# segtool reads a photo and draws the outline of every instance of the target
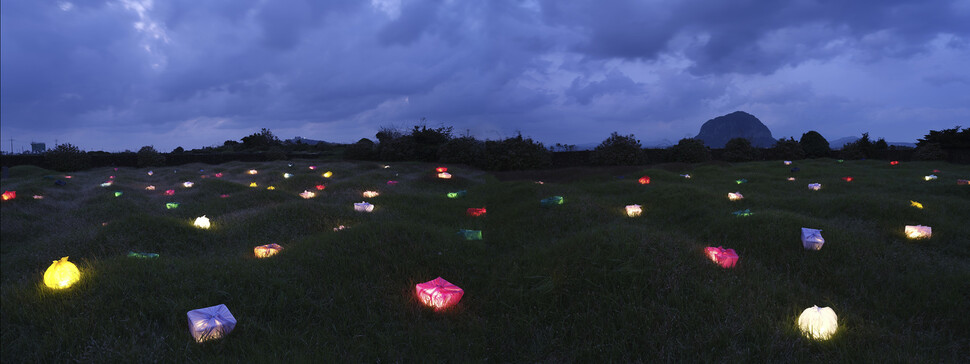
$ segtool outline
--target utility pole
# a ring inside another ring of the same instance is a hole
[[[16,153],[14,152],[13,143],[14,139],[12,137],[10,140],[11,151],[11,155],[12,154]]]

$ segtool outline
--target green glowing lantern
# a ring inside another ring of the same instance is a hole
[[[735,181],[738,184],[742,184],[748,182],[746,179],[742,178],[743,179],[739,179]]]
[[[481,230],[474,230],[460,229],[458,234],[463,236],[467,240],[482,240],[482,234]]]
[[[738,217],[747,217],[753,215],[753,213],[749,210],[751,209],[743,209],[745,210],[741,210],[733,212],[732,213],[732,214]]]
[[[564,202],[564,198],[561,196],[553,196],[548,198],[547,198],[540,201],[541,206],[547,206],[562,205]]]
[[[159,257],[159,253],[147,253],[135,252],[131,251],[128,253],[128,257],[132,258],[149,259],[154,259]]]
[[[114,194],[115,197],[119,197],[122,196],[123,193],[120,191],[115,191]]]
[[[465,190],[461,190],[456,192],[451,192],[447,193],[447,197],[450,198],[457,198],[464,197],[467,193],[467,191]]]
[[[170,203],[166,203],[166,209],[174,209],[178,208],[180,204],[178,203],[172,202],[168,202]]]

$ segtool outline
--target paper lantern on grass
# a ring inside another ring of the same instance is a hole
[[[627,216],[632,217],[636,217],[641,215],[642,211],[642,207],[641,205],[633,204],[634,205],[629,205],[625,206],[625,212]]]
[[[840,163],[844,163],[844,160],[842,159],[840,159],[835,162],[842,164]]]
[[[167,210],[168,209],[175,209],[179,207],[181,205],[178,203],[173,202],[169,202],[165,204]]]
[[[387,185],[392,185],[392,186],[397,184],[399,182],[394,180],[389,180],[388,182],[387,180]]]
[[[2,200],[4,201],[11,200],[16,198],[16,191],[4,191],[2,195]]]
[[[924,226],[920,225],[912,226],[906,225],[904,231],[907,237],[911,239],[917,239],[930,238],[932,234],[932,228],[928,226]]]
[[[734,215],[738,217],[747,217],[753,215],[753,213],[749,210],[751,209],[744,209],[746,210],[741,210],[733,212],[731,213]]]
[[[147,172],[147,175],[151,176],[155,173],[154,172],[150,170],[150,171]]]
[[[339,225],[339,226],[334,228],[333,231],[335,232],[343,230],[348,228],[348,227],[343,225]]]
[[[437,167],[436,170],[436,172],[440,173],[447,172],[448,168],[444,167]]]
[[[957,181],[957,185],[970,185],[970,180],[958,179]]]
[[[211,226],[210,221],[204,214],[203,216],[196,218],[193,224],[196,227],[203,229],[209,229]]]
[[[899,161],[893,160],[895,161],[890,161],[890,165],[898,165],[899,163]]]
[[[156,187],[154,185],[150,185],[146,187],[145,190],[152,191],[156,190]]]
[[[249,185],[249,187],[256,188],[254,187],[258,187],[258,186],[256,182],[251,182]]]
[[[254,253],[257,258],[266,258],[274,255],[280,252],[283,248],[279,245],[274,243],[270,244],[258,246],[254,247]]]
[[[246,172],[247,174],[252,175],[258,174],[258,171],[254,169],[251,169]]]
[[[416,294],[419,300],[424,304],[437,310],[441,310],[452,306],[458,303],[463,295],[463,290],[440,277],[424,283],[420,283],[416,285]]]
[[[194,183],[190,181],[183,182],[183,187],[188,188],[190,188],[194,186]]]
[[[445,172],[442,172],[437,175],[439,179],[451,179],[452,177],[453,176],[449,173]]]
[[[801,228],[801,240],[803,244],[803,248],[807,250],[820,250],[824,244],[825,241],[821,234],[821,230],[815,229],[805,228]]]
[[[364,191],[362,195],[365,198],[373,198],[378,196],[379,194],[378,192],[374,191]]]
[[[811,190],[816,191],[820,190],[821,186],[821,184],[817,183],[811,183],[813,184],[808,184],[808,188]]]
[[[747,180],[742,178],[743,179],[739,179],[735,181],[736,183],[737,184],[741,184],[749,182]]]
[[[322,190],[321,191],[325,189],[325,185],[319,184],[314,187],[318,190]]]
[[[223,177],[223,173],[219,172],[221,173],[216,173],[213,175],[217,178],[219,178]]]
[[[725,249],[721,247],[705,247],[705,252],[712,261],[723,268],[731,268],[735,266],[739,257],[733,249]]]
[[[175,191],[176,190],[166,190],[164,193],[164,195],[170,196],[174,195]]]
[[[360,203],[354,203],[354,207],[355,211],[360,212],[372,212],[375,206],[371,204],[366,202],[362,202]]]
[[[787,181],[794,181],[797,179],[794,177],[789,177],[788,176]]]
[[[472,216],[477,217],[486,214],[486,208],[468,208],[466,212],[469,216]]]
[[[333,172],[332,171],[328,171],[324,173],[323,172],[322,177],[327,178],[331,178],[333,174]]]
[[[63,289],[69,287],[80,280],[80,273],[77,267],[72,263],[68,261],[68,257],[65,256],[58,260],[53,261],[52,265],[46,270],[43,279],[46,286],[53,289]]]
[[[274,190],[276,189],[275,186],[269,186],[268,185],[267,190]]]
[[[219,305],[188,311],[187,314],[189,330],[194,339],[199,343],[221,338],[229,334],[234,328],[237,322],[227,307],[223,303]]]
[[[154,259],[159,257],[159,253],[147,253],[135,252],[131,251],[128,253],[128,257],[132,258],[147,259]]]
[[[788,160],[785,160],[784,163],[784,165],[788,166],[792,164],[792,161]]]
[[[316,166],[312,165],[308,167],[310,170],[315,170],[316,168]]]
[[[467,191],[465,190],[461,190],[456,192],[451,192],[447,193],[447,197],[450,198],[455,198],[464,197],[467,193]]]
[[[923,176],[925,181],[929,181],[936,180],[938,176],[930,174],[932,175]]]
[[[482,240],[482,234],[481,230],[474,230],[460,229],[458,233],[458,234],[462,236],[467,240]]]
[[[734,193],[728,193],[728,196],[729,200],[734,201],[740,200],[744,198],[744,197],[740,192],[736,192]]]
[[[114,197],[118,197],[122,196],[123,192],[121,191],[115,191],[114,193]]]
[[[109,177],[110,181],[111,180],[115,179],[115,177],[116,176],[112,175],[110,176]]]
[[[390,166],[388,165],[383,165],[383,168],[386,169],[390,168]]]
[[[847,177],[844,177],[841,179],[847,182],[849,182],[853,181],[853,177],[849,176],[845,176]]]
[[[306,190],[303,191],[303,192],[299,194],[299,196],[305,199],[309,199],[315,197],[316,194],[313,192]]]
[[[691,177],[691,175],[689,174],[681,174],[680,176],[686,179],[690,179]]]
[[[113,183],[112,181],[108,181],[103,183],[99,186],[104,187],[110,187]]]
[[[42,195],[32,195],[33,199],[37,200],[44,199],[44,196]]]
[[[283,176],[286,179],[293,177],[293,174],[289,173],[284,173]]]
[[[540,201],[541,206],[549,206],[562,205],[564,202],[564,198],[561,196],[553,196]]]
[[[643,185],[650,184],[651,180],[649,176],[643,176],[638,179],[638,183]]]
[[[819,308],[817,305],[804,310],[798,318],[797,323],[802,333],[809,339],[822,340],[829,339],[837,330],[838,326],[836,313],[831,308],[827,307]]]
[[[923,209],[923,205],[921,203],[914,201],[911,200],[910,202],[912,207],[915,207],[919,209]]]

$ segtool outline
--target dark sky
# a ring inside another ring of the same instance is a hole
[[[372,138],[381,126],[407,128],[425,119],[428,126],[449,126],[482,139],[499,139],[521,133],[546,143],[582,144],[603,141],[612,131],[635,135],[646,144],[695,136],[704,121],[739,109],[760,117],[778,139],[816,129],[829,140],[866,133],[892,141],[912,142],[929,131],[970,125],[970,0],[796,0],[521,1],[299,0],[139,0],[89,1],[2,0],[0,8],[0,146],[8,151],[11,137],[17,150],[31,141],[72,143],[86,150],[120,151],[153,144],[159,151],[217,145],[269,128],[282,139],[294,136],[340,142]]]

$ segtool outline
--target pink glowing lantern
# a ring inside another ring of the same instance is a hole
[[[280,252],[283,248],[279,245],[274,243],[270,244],[259,246],[254,247],[254,253],[257,258],[267,258],[276,254]]]
[[[4,191],[2,194],[2,200],[4,201],[11,200],[16,198],[16,191]]]
[[[649,176],[643,176],[638,179],[638,183],[643,185],[650,184],[651,181]]]
[[[394,180],[389,180],[388,182],[387,180],[387,185],[395,185],[399,182]]]
[[[223,173],[219,172],[221,173],[216,173],[213,175],[217,178],[219,178],[223,177]]]
[[[315,170],[316,168],[316,166],[312,165],[308,167],[310,170]]]
[[[477,217],[486,214],[486,208],[469,208],[467,209],[467,213],[470,217],[471,216]]]
[[[44,199],[44,196],[42,195],[32,195],[33,199],[37,200],[42,199]]]
[[[463,290],[440,277],[424,283],[420,283],[416,285],[416,293],[420,301],[424,304],[437,310],[442,310],[458,303],[463,295]]]
[[[436,170],[436,172],[441,173],[449,171],[447,167],[437,167]]]
[[[166,190],[164,193],[164,195],[171,196],[175,194],[175,190]]]
[[[705,247],[705,252],[714,263],[719,265],[723,268],[732,268],[737,264],[738,256],[733,249],[725,249],[721,247]]]
[[[220,198],[227,198],[230,196],[227,194],[222,194],[221,193]]]
[[[316,194],[314,192],[306,190],[303,191],[303,192],[299,194],[299,196],[305,199],[309,199],[315,197]]]

